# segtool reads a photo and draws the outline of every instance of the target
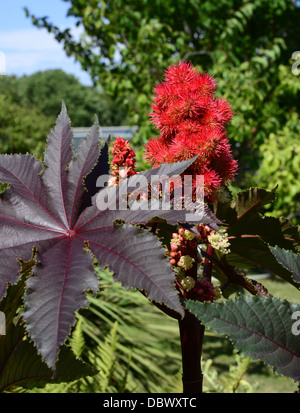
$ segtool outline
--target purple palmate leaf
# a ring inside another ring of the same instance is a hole
[[[68,117],[65,105],[63,104],[61,112],[57,120],[56,126],[51,132],[48,138],[48,143],[45,152],[44,159],[44,163],[46,167],[43,173],[43,180],[48,191],[48,207],[59,222],[62,223],[67,229],[69,226],[69,221],[67,211],[67,192],[68,184],[67,165],[72,161],[72,148],[71,148],[73,136],[70,121]]]
[[[35,270],[35,276],[30,278],[27,283],[27,291],[25,303],[27,309],[24,314],[31,337],[36,343],[38,348],[42,349],[42,355],[49,366],[54,366],[56,361],[56,348],[63,344],[70,331],[70,327],[74,324],[75,311],[82,307],[86,306],[86,291],[91,291],[96,293],[98,288],[98,279],[97,275],[94,271],[93,264],[94,259],[88,251],[84,251],[84,241],[76,237],[69,237],[61,240],[43,254],[42,261],[43,265],[38,265]]]
[[[39,173],[41,173],[43,169],[43,165],[32,156],[28,154],[24,155],[17,155],[12,156],[8,155],[1,155],[0,174],[0,180],[12,184],[14,189],[14,193],[20,195],[24,198],[33,202],[40,203],[40,198],[42,181],[39,178]]]
[[[86,139],[81,144],[76,154],[70,163],[68,167],[67,205],[67,212],[68,220],[71,228],[75,223],[78,216],[81,200],[86,191],[83,184],[85,178],[92,170],[98,161],[100,153],[99,140],[99,127],[97,119],[95,123]]]
[[[89,248],[99,261],[105,263],[110,262],[110,267],[115,273],[115,280],[122,282],[123,287],[130,288],[135,288],[146,291],[148,298],[160,303],[163,303],[169,307],[174,309],[181,313],[180,309],[174,305],[178,300],[177,293],[173,285],[174,281],[173,277],[166,276],[169,272],[169,264],[165,257],[164,252],[158,240],[154,240],[151,233],[131,225],[125,224],[119,228],[105,227],[100,231],[94,230],[88,232],[81,232],[78,237],[89,240]]]
[[[25,307],[24,317],[27,328],[39,351],[50,368],[55,369],[60,347],[65,341],[75,320],[75,313],[78,309],[87,305],[86,295],[88,291],[96,293],[98,286],[97,276],[93,269],[93,263],[95,259],[102,265],[108,265],[113,272],[115,279],[121,282],[125,288],[139,288],[152,300],[170,307],[183,316],[183,312],[174,283],[175,275],[164,253],[164,249],[156,237],[147,230],[138,228],[135,224],[145,224],[155,216],[166,219],[169,223],[185,222],[186,211],[162,210],[157,211],[145,210],[99,210],[95,202],[97,195],[94,196],[92,205],[84,209],[83,207],[92,204],[83,200],[87,193],[84,183],[90,172],[94,173],[101,162],[101,150],[99,144],[99,129],[97,120],[78,151],[73,151],[71,126],[64,103],[56,124],[49,137],[44,162],[45,168],[30,155],[0,155],[0,180],[10,183],[11,187],[0,195],[0,299],[5,295],[7,283],[15,284],[18,280],[20,268],[19,262],[31,260],[34,251],[36,263],[28,280],[24,299]],[[181,174],[194,160],[162,166],[164,174]],[[203,215],[203,221],[215,226],[218,221],[211,215]],[[107,144],[103,160],[107,163]],[[151,177],[151,171],[144,174]]]
[[[21,198],[17,195],[13,194],[10,187],[0,198],[0,300],[6,293],[7,282],[13,284],[17,282],[19,278],[20,265],[17,260],[30,260],[33,253],[33,247],[38,245],[40,254],[46,250],[58,240],[62,237],[62,229],[47,213],[38,203]]]

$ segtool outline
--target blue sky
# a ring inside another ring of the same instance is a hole
[[[67,57],[64,52],[61,45],[56,42],[52,35],[45,30],[35,28],[25,14],[23,8],[27,7],[31,13],[38,17],[49,16],[51,22],[62,28],[74,28],[74,33],[78,33],[78,28],[75,27],[75,19],[66,16],[69,3],[59,0],[0,0],[0,59],[5,54],[5,71],[8,76],[14,74],[18,76],[29,75],[40,70],[54,69],[59,68],[68,73],[74,74],[82,83],[87,85],[91,84],[89,75],[81,70],[79,63],[75,63],[73,58]]]

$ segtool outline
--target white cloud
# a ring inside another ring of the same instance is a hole
[[[55,51],[63,49],[61,45],[55,40],[53,35],[42,29],[32,28],[28,29],[13,31],[0,31],[0,50],[11,50],[38,51],[51,50]],[[83,31],[81,27],[73,27],[70,31],[75,40],[78,40]],[[62,30],[65,28],[61,27],[60,29]]]
[[[35,51],[56,51],[61,50],[61,46],[56,42],[50,34],[41,30],[33,29],[28,29],[26,30],[21,30],[9,32],[0,32],[0,49],[4,51],[10,50]]]
[[[73,59],[66,56],[62,46],[54,39],[52,35],[42,30],[34,29],[21,30],[8,32],[0,32],[0,51],[6,54],[6,75],[15,74],[19,76],[26,74],[29,75],[37,71],[58,68],[60,68],[68,73],[72,73],[80,79],[84,84],[91,84],[88,74],[81,70],[79,63],[75,63]],[[77,38],[80,34],[80,30],[74,28],[74,33]]]

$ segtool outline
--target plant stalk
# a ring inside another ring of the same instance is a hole
[[[205,258],[204,262],[203,275],[206,280],[211,281],[212,265],[212,261],[211,261],[207,258]],[[208,243],[206,253],[211,256],[213,256],[214,252],[214,250],[212,246]]]
[[[181,344],[182,362],[183,376],[182,374],[183,388],[183,393],[203,393],[203,375],[201,367],[201,361],[205,328],[194,315],[185,310],[185,317],[181,320],[179,320],[179,325]],[[197,277],[197,252],[195,248],[187,253],[195,259],[195,263],[191,269],[185,274],[193,277],[196,281]],[[207,280],[211,281],[212,263],[207,257],[204,262],[203,275]],[[212,256],[214,251],[210,244],[207,244],[207,253]]]
[[[185,310],[185,317],[181,320],[179,320],[179,326],[181,343],[182,363],[182,368],[183,372],[182,376],[183,388],[183,393],[202,393],[203,377],[201,366],[202,347],[205,327],[201,325],[194,315]]]
[[[197,318],[186,309],[184,318],[179,320],[179,327],[181,344],[182,364],[182,373],[183,393],[202,393],[203,377],[201,366],[202,347],[204,335],[204,326],[202,326]],[[190,248],[185,252],[194,259],[194,263],[191,269],[186,272],[186,276],[189,276],[197,280],[197,248]],[[188,298],[188,294],[187,292],[186,298]]]

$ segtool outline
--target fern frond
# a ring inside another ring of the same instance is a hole
[[[81,316],[78,316],[78,321],[71,336],[69,340],[69,344],[71,347],[76,357],[80,358],[84,350],[85,346],[85,342],[82,328],[82,324],[83,320]]]

